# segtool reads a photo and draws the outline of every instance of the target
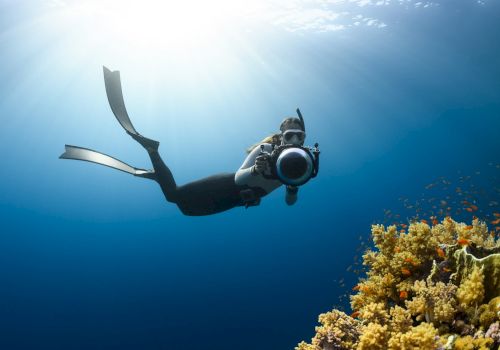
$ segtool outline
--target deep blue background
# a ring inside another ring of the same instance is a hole
[[[140,59],[114,60],[109,56],[87,53],[78,66],[64,61],[65,50],[73,50],[70,38],[60,42],[53,32],[41,33],[27,25],[13,32],[8,29],[37,17],[36,12],[0,1],[0,53],[0,146],[3,161],[0,176],[0,349],[290,349],[313,336],[317,315],[343,303],[338,298],[355,283],[357,276],[345,270],[352,262],[361,237],[368,238],[371,223],[383,221],[383,209],[398,208],[401,195],[414,201],[425,195],[424,187],[443,175],[455,183],[459,174],[474,174],[491,198],[498,197],[498,166],[500,162],[500,42],[496,37],[500,28],[500,6],[491,1],[479,6],[475,1],[442,2],[427,12],[403,11],[389,7],[377,13],[389,26],[383,29],[355,28],[339,32],[298,35],[270,27],[267,38],[253,43],[275,80],[250,58],[240,64],[249,71],[236,74],[241,80],[230,78],[214,66],[205,69],[222,81],[215,91],[207,85],[174,87],[168,77],[177,74],[166,67],[159,80],[163,82],[156,98],[144,96],[148,81],[142,78]],[[127,107],[139,131],[161,141],[160,150],[180,184],[219,171],[235,171],[244,159],[244,148],[276,129],[282,118],[300,106],[305,116],[309,143],[319,142],[323,153],[320,175],[300,190],[298,204],[287,208],[281,188],[264,199],[260,207],[239,208],[210,217],[186,217],[165,200],[156,184],[95,165],[58,160],[65,143],[94,148],[138,166],[149,167],[145,152],[120,129],[107,105],[101,74],[102,63],[121,70]]]

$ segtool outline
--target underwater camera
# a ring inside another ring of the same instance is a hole
[[[261,154],[267,154],[269,157],[271,175],[264,175],[264,177],[271,179],[277,179],[286,185],[293,186],[300,186],[306,183],[312,178],[316,177],[319,169],[319,156],[320,152],[318,148],[318,143],[316,143],[313,148],[305,146],[289,145],[283,145],[275,146],[270,154],[262,149],[265,147],[261,144]]]

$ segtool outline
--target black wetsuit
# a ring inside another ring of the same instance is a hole
[[[210,215],[224,211],[239,206],[246,206],[257,205],[261,197],[267,194],[262,188],[243,185],[237,185],[235,182],[235,173],[222,173],[214,175],[191,182],[178,187],[170,170],[165,164],[157,151],[148,151],[154,170],[154,180],[159,183],[167,201],[177,204],[179,208],[185,215],[194,216]]]

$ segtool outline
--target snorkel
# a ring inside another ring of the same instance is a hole
[[[286,185],[296,187],[304,185],[312,178],[317,176],[319,169],[319,157],[320,151],[316,142],[314,147],[292,144],[288,144],[274,145],[271,153],[265,152],[263,144],[261,147],[261,154],[265,154],[269,155],[270,161],[271,175],[264,175],[264,177],[271,179],[276,179]],[[298,107],[297,113],[301,123],[303,131],[305,132],[305,126],[304,119]]]

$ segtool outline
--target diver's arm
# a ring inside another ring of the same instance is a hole
[[[238,170],[235,175],[235,183],[238,185],[246,185],[252,187],[258,187],[262,189],[267,193],[271,192],[283,184],[278,180],[270,179],[264,177],[263,175],[256,172],[254,170],[256,159],[260,154],[262,149],[258,146],[248,155],[242,165]],[[271,144],[264,143],[264,151],[269,153],[273,150]]]
[[[286,195],[285,200],[287,205],[292,205],[297,201],[298,187],[292,186],[286,186]]]
[[[256,159],[261,152],[260,146],[254,148],[250,154],[246,158],[241,166],[238,170],[235,175],[235,183],[238,185],[250,185],[248,186],[258,185],[264,179],[263,176],[255,172],[254,168]],[[264,150],[267,151],[271,150],[271,146],[268,144],[264,144]]]

